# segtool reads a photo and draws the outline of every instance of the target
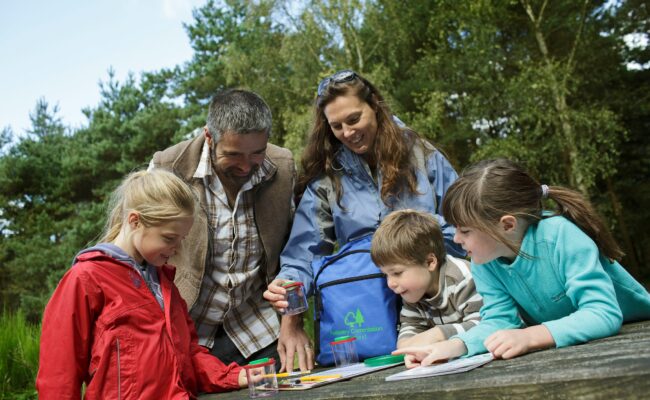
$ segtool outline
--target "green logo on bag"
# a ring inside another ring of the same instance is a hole
[[[361,328],[365,320],[361,312],[358,307],[356,311],[356,312],[351,311],[347,313],[344,319],[344,321],[345,325],[352,329],[353,329],[356,324],[357,328]]]
[[[382,326],[378,326],[362,327],[367,322],[371,325],[373,320],[367,321],[358,307],[355,311],[348,311],[342,321],[347,327],[347,329],[333,329],[329,332],[333,337],[342,336],[354,336],[358,340],[366,340],[369,334],[376,334],[384,330]],[[341,327],[340,322],[335,326]]]

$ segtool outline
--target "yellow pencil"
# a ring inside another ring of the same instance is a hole
[[[341,378],[343,376],[340,374],[336,374],[334,375],[321,375],[307,376],[299,378],[300,382],[311,381],[319,381],[331,379]]]
[[[276,376],[277,378],[281,378],[297,376],[303,375],[311,373],[311,370],[306,370],[308,371],[295,371],[290,373],[286,372],[282,373],[277,373]],[[269,374],[268,377],[273,376]],[[267,377],[267,375],[264,376]]]

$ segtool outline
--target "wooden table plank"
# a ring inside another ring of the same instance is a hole
[[[530,354],[510,360],[496,360],[480,368],[465,373],[392,382],[386,382],[384,378],[405,368],[400,366],[349,380],[299,392],[281,392],[273,398],[286,399],[412,399],[480,399],[484,398],[507,399],[629,399],[650,398],[650,320],[624,326],[618,335],[581,345],[558,349],[551,349]],[[200,400],[248,399],[248,389],[243,389],[237,392],[201,395]]]

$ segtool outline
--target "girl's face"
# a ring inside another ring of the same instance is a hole
[[[437,277],[434,271],[436,271],[437,263],[435,260],[426,265],[392,264],[386,265],[380,267],[381,271],[387,276],[387,284],[390,289],[403,298],[403,300],[409,303],[416,303],[426,296],[428,298],[435,296],[438,290]]]
[[[181,217],[157,226],[144,227],[141,223],[137,223],[131,235],[133,252],[135,254],[131,254],[138,263],[145,261],[149,264],[156,266],[160,266],[167,263],[169,259],[174,255],[181,244],[182,240],[186,237],[190,230],[193,223],[193,217]]]
[[[359,155],[365,155],[372,150],[375,140],[377,132],[377,122],[376,113],[370,105],[353,94],[347,94],[337,97],[324,107],[324,113],[331,129],[337,139],[349,149]]]
[[[491,236],[484,232],[473,228],[457,226],[453,241],[461,245],[466,251],[474,264],[484,264],[493,260],[499,257],[511,257],[513,254],[511,250],[502,243],[496,240]]]

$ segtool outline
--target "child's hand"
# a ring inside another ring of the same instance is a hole
[[[419,365],[424,366],[430,365],[437,361],[441,361],[460,356],[466,353],[466,348],[463,341],[459,339],[452,339],[424,346],[400,348],[392,352],[392,354],[405,354],[412,357],[409,361],[411,367],[406,363],[407,368],[413,368]]]
[[[404,359],[406,368],[409,369],[414,368],[420,366],[420,363],[415,356],[410,354],[406,354]]]
[[[405,364],[407,368],[412,368],[420,365],[421,361],[427,357],[433,350],[433,345],[427,345],[423,346],[415,346],[400,348],[392,352],[393,355],[405,354]]]
[[[529,352],[535,350],[553,346],[555,342],[550,332],[543,324],[523,329],[517,329],[501,330],[494,333],[487,338],[484,343],[485,347],[497,358],[509,359]]]
[[[398,348],[405,347],[412,347],[429,345],[438,342],[445,340],[445,335],[439,327],[435,327],[425,331],[417,334],[411,337],[399,340],[397,346]]]
[[[242,368],[240,371],[238,378],[238,383],[241,389],[242,388],[248,387],[248,382],[247,377],[246,370]]]

